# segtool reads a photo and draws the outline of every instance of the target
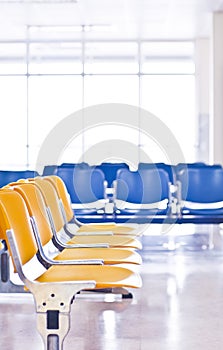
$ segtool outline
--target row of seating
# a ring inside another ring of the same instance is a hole
[[[37,176],[39,176],[39,174],[37,171],[31,170],[0,170],[0,187],[2,187],[12,182],[16,181],[20,179],[33,178]]]
[[[101,164],[97,165],[90,166],[87,162],[82,162],[80,163],[63,163],[59,165],[45,165],[43,172],[43,176],[52,175],[58,175],[62,177],[64,173],[64,169],[70,169],[70,172],[72,172],[72,169],[97,169],[101,170],[104,175],[104,178],[107,183],[107,187],[110,188],[112,187],[113,183],[116,179],[117,171],[121,169],[130,169],[128,164],[124,163],[125,162],[120,163],[102,162]],[[188,168],[206,167],[210,166],[203,162],[185,163],[179,163],[175,165],[172,165],[161,162],[157,163],[149,163],[139,162],[138,165],[137,170],[148,169],[163,169],[168,173],[170,182],[174,184],[177,181],[178,175],[183,169]],[[219,164],[215,164],[210,167],[219,168],[223,167]]]
[[[76,294],[81,291],[120,292],[125,296],[129,296],[128,288],[139,288],[141,284],[141,278],[134,268],[141,263],[141,259],[135,249],[140,249],[142,244],[136,239],[137,231],[131,227],[113,224],[99,225],[82,225],[75,219],[67,191],[63,182],[58,176],[47,176],[20,180],[7,185],[0,190],[0,238],[3,243],[1,254],[1,283],[12,284],[11,280],[6,282],[9,271],[5,256],[10,255],[12,259],[15,271],[19,276],[26,289],[32,293],[35,300],[37,319],[37,327],[44,341],[45,349],[50,350],[61,350],[64,338],[69,330],[70,324],[70,308]]]
[[[141,168],[137,171],[132,171],[124,166],[120,169],[116,170],[116,179],[112,184],[112,192],[107,193],[104,173],[99,169],[92,168],[85,164],[78,164],[78,167],[73,164],[63,164],[57,169],[58,175],[65,183],[71,199],[76,218],[84,222],[116,222],[121,223],[129,220],[136,223],[149,222],[159,223],[164,221],[169,223],[173,222],[183,223],[187,222],[198,223],[218,223],[222,222],[223,210],[222,178],[223,170],[220,165],[206,165],[202,163],[182,164],[177,164],[178,171],[175,170],[174,181],[171,180],[168,165],[163,163],[155,164],[141,164]]]
[[[129,169],[129,166],[125,163],[109,163],[111,162],[102,163],[99,165],[91,166],[87,163],[86,162],[82,162],[80,163],[63,163],[60,165],[55,165],[45,166],[43,172],[43,176],[52,175],[57,175],[62,177],[64,172],[64,169],[70,169],[71,172],[73,168],[78,169],[96,169],[101,170],[104,175],[104,178],[107,183],[107,187],[111,189],[113,181],[116,179],[117,171],[120,169]]]
[[[108,188],[112,188],[113,183],[116,179],[118,170],[123,169],[129,169],[129,166],[125,163],[112,163],[106,162],[99,165],[91,166],[87,163],[83,162],[81,163],[63,163],[60,165],[55,165],[45,166],[43,170],[43,176],[52,175],[58,175],[63,178],[65,172],[72,174],[73,171],[79,169],[83,169],[87,170],[92,169],[96,169],[101,170],[104,175],[104,179]],[[163,169],[168,173],[169,179],[171,183],[175,184],[181,171],[185,169],[192,168],[199,168],[207,167],[216,168],[222,168],[221,164],[209,165],[202,162],[190,163],[180,163],[176,165],[172,165],[164,163],[142,163],[142,162],[138,164],[138,170],[147,169]],[[0,188],[11,182],[23,178],[28,178],[35,177],[40,175],[37,171],[31,170],[0,170]],[[65,178],[66,181],[66,175]]]
[[[223,188],[223,168],[219,165],[207,165],[203,163],[179,164],[174,167],[169,166],[163,163],[155,164],[141,164],[137,171],[132,171],[125,167],[121,167],[116,173],[116,178],[113,182],[113,196],[106,195],[105,179],[104,175],[100,169],[91,168],[86,166],[73,166],[66,163],[57,169],[57,175],[62,178],[67,186],[76,215],[79,219],[85,222],[96,221],[109,221],[124,222],[130,220],[134,222],[154,222],[203,223],[218,223],[223,221],[223,194],[221,189]],[[174,168],[174,177],[170,177],[170,172]],[[81,210],[79,206],[84,204]]]
[[[118,174],[118,179],[116,185],[116,198],[115,202],[120,214],[129,214],[134,213],[138,216],[140,215],[150,217],[153,222],[160,222],[159,218],[172,222],[183,223],[219,223],[223,222],[223,169],[215,166],[181,168],[176,183],[174,187],[169,180],[167,173],[161,169],[146,169],[136,172],[128,172],[122,169]],[[133,208],[138,204],[139,208]],[[116,203],[121,200],[121,204]]]

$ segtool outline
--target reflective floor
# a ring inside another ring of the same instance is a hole
[[[143,264],[140,269],[143,281],[143,287],[139,290],[133,290],[134,296],[133,300],[122,300],[119,296],[105,295],[79,295],[72,306],[71,330],[64,342],[64,350],[116,350],[120,349],[129,350],[218,350],[222,348],[223,340],[223,267],[222,237],[216,233],[214,240],[214,246],[211,250],[202,248],[190,249],[176,249],[171,252],[163,251],[154,251],[148,247],[142,252]],[[42,341],[36,329],[34,307],[31,295],[2,295],[0,297],[0,349],[9,350],[38,350],[43,349]]]

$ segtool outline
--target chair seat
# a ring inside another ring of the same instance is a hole
[[[98,213],[98,209],[92,208],[85,208],[81,209],[75,209],[75,216],[79,216],[78,217],[86,215],[97,215]]]
[[[103,248],[81,248],[79,249],[66,249],[61,253],[54,258],[54,260],[69,260],[92,259],[96,259],[103,260],[105,264],[118,264],[120,263],[141,264],[142,260],[139,254],[131,250],[125,249],[121,249],[115,248],[117,249]]]
[[[92,280],[96,282],[96,288],[109,288],[118,287],[137,288],[141,287],[142,282],[140,276],[136,273],[124,267],[112,266],[101,266],[84,265],[80,266],[54,266],[50,267],[47,271],[34,281],[43,283],[46,282],[70,282]]]
[[[138,249],[142,249],[142,246],[140,242],[132,237],[133,236],[126,236],[128,235],[123,236],[119,235],[114,236],[102,235],[92,235],[90,236],[86,235],[84,236],[76,236],[66,243],[69,244],[101,244],[99,243],[109,244],[110,247],[117,247]]]
[[[214,216],[223,215],[223,208],[207,209],[201,209],[191,208],[183,207],[182,210],[182,214],[185,215],[207,215],[211,216],[212,215]]]
[[[83,232],[106,231],[111,231],[115,234],[127,234],[125,233],[132,235],[135,228],[130,227],[126,226],[119,226],[115,224],[100,224],[96,225],[92,224],[88,224],[80,227],[77,232]],[[136,235],[135,233],[134,235]]]
[[[120,214],[121,215],[140,215],[145,216],[162,215],[168,215],[168,209],[139,209],[141,210],[135,209],[118,209],[117,216]]]

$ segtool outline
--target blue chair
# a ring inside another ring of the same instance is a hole
[[[37,171],[29,170],[18,171],[16,170],[1,170],[0,173],[0,187],[2,187],[12,182],[15,182],[20,179],[35,178],[33,177],[39,176],[38,172]]]
[[[106,200],[105,193],[105,182],[104,175],[101,170],[88,168],[89,169],[84,169],[77,167],[58,167],[57,175],[64,181],[71,199],[71,201],[75,210],[75,216],[78,216],[80,214],[96,214],[98,209],[103,208]]]
[[[99,165],[95,166],[95,168],[100,170],[104,173],[105,177],[105,180],[107,181],[107,185],[110,189],[111,188],[114,180],[116,180],[117,171],[120,169],[129,169],[129,166],[125,163],[102,163]]]
[[[188,214],[197,216],[202,215],[207,215],[214,216],[223,215],[223,169],[218,167],[212,166],[204,166],[206,167],[189,168],[182,170],[178,174],[178,179],[180,194],[181,207],[181,211],[182,215],[188,215]]]
[[[80,162],[82,163],[63,163],[57,167],[67,168],[68,167],[72,168],[77,167],[82,169],[86,169],[90,167],[88,163],[84,162]]]
[[[195,162],[193,163],[178,163],[175,167],[176,179],[178,179],[178,175],[182,172],[183,172],[188,169],[206,168],[216,169],[220,169],[223,167],[219,164],[210,165],[203,162]]]
[[[46,165],[45,167],[44,165],[43,174],[41,175],[46,176],[51,175],[55,175],[57,174],[57,170],[58,166],[56,165]]]
[[[128,214],[143,215],[168,215],[171,209],[170,183],[168,173],[162,169],[156,169],[143,169],[135,172],[125,169],[119,170],[117,174],[117,179],[115,185],[115,191],[116,195],[115,202],[118,213],[128,215]]]
[[[41,175],[45,176],[52,175],[57,175],[58,169],[62,167],[63,168],[74,168],[76,167],[85,169],[90,167],[89,166],[87,163],[83,162],[81,163],[63,163],[60,165],[47,165],[44,167],[43,174]]]
[[[160,162],[161,163],[146,163],[140,162],[138,165],[138,169],[139,171],[145,169],[162,169],[167,172],[169,177],[169,181],[173,184],[177,183],[176,182],[176,180],[175,167],[172,165]]]
[[[209,166],[206,163],[202,162],[195,162],[191,163],[183,162],[182,163],[178,163],[176,166],[176,170],[180,170],[185,168],[186,167],[193,168],[202,167]]]

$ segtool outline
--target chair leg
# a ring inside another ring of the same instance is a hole
[[[48,310],[44,313],[37,313],[37,327],[40,334],[43,340],[44,344],[46,350],[63,350],[63,342],[70,328],[70,312],[66,313],[63,313],[58,310]]]
[[[75,296],[80,290],[87,288],[95,288],[95,281],[85,281],[87,282],[63,283],[40,283],[32,283],[28,286],[34,297],[36,307],[37,319],[37,328],[44,342],[45,350],[63,350],[63,342],[70,328],[70,309]]]
[[[51,350],[55,350],[59,349],[59,339],[58,335],[49,335],[47,341],[47,349]]]

